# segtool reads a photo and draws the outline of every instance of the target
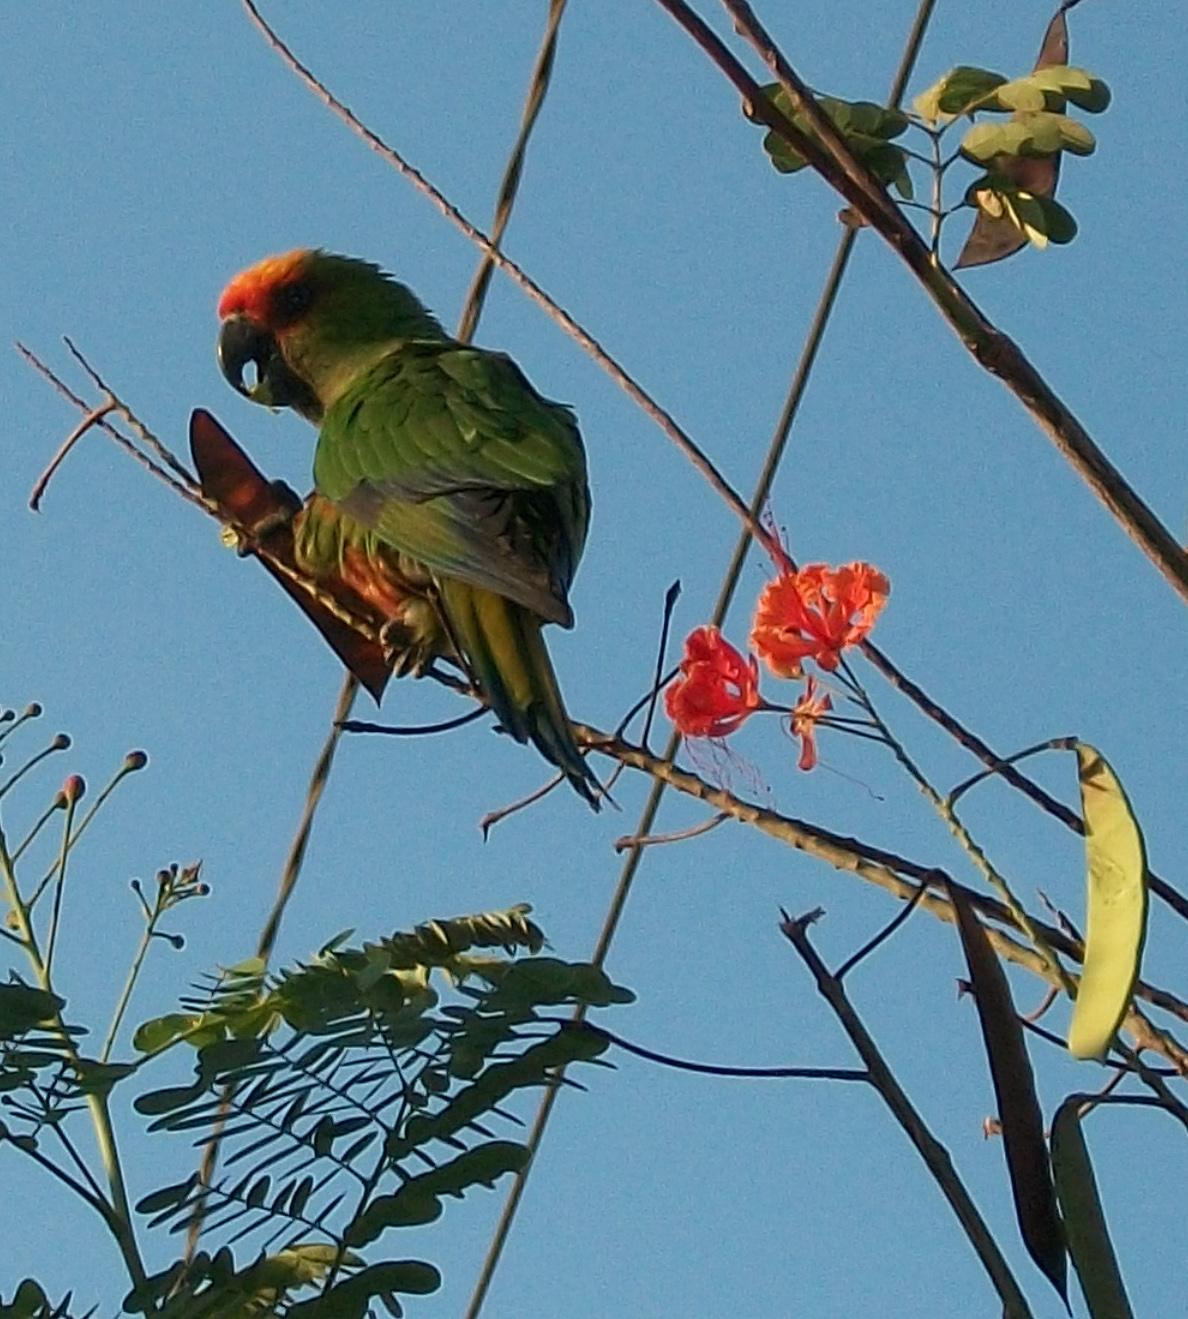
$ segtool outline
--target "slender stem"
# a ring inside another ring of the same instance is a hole
[[[92,1092],[87,1094],[86,1103],[90,1110],[98,1148],[108,1182],[110,1202],[100,1201],[106,1208],[101,1211],[120,1250],[133,1285],[142,1287],[147,1277],[136,1239],[134,1224],[106,1095]],[[53,993],[48,964],[43,958],[28,907],[21,895],[16,875],[3,833],[0,830],[0,870],[11,911],[40,987],[47,992]],[[81,1060],[73,1040],[58,1012],[52,1022],[71,1062],[78,1065]],[[94,1202],[88,1193],[88,1203]]]
[[[45,759],[59,751],[66,749],[69,745],[69,739],[60,735],[46,747],[32,756],[0,786],[0,798],[4,797],[16,784]]]
[[[934,1137],[889,1068],[845,992],[840,980],[830,973],[808,939],[808,925],[822,914],[819,910],[795,921],[785,916],[780,928],[813,975],[820,993],[824,997],[864,1063],[872,1083],[917,1150],[954,1213],[1003,1302],[1005,1315],[1012,1319],[1028,1319],[1032,1312],[995,1240],[956,1171],[947,1149]]]
[[[684,0],[656,0],[702,48],[742,96],[752,115],[786,139],[888,244],[906,264],[943,317],[981,366],[1004,383],[1058,450],[1183,600],[1188,601],[1188,553],[1126,480],[1013,340],[993,325],[950,274],[932,256],[927,245],[891,199],[883,185],[855,155],[744,0],[721,0],[738,30],[772,71],[794,114],[807,125],[807,132],[797,128]]]
[[[698,1062],[674,1057],[634,1043],[604,1028],[587,1022],[575,1023],[572,1018],[541,1017],[539,1020],[600,1037],[626,1052],[667,1067],[698,1074],[744,1079],[794,1079],[829,1080],[847,1082],[871,1082],[870,1073],[863,1069],[819,1067],[759,1067],[733,1066]]]
[[[520,128],[501,180],[490,240],[493,248],[498,249],[511,217],[529,142],[547,94],[555,58],[559,28],[568,0],[550,0],[545,28],[529,81],[529,88],[521,115]],[[469,342],[475,331],[495,264],[492,253],[484,252],[472,279],[466,298],[456,337],[463,342]]]
[[[301,818],[283,868],[276,898],[258,940],[256,955],[266,963],[271,957],[284,915],[299,878],[316,814],[333,765],[335,754],[359,688],[359,682],[350,673],[344,679],[332,718],[331,727],[312,771]],[[199,1181],[206,1185],[213,1184],[222,1136],[230,1108],[230,1085],[224,1087],[218,1114],[204,1148],[199,1169]],[[197,1249],[205,1214],[205,1204],[197,1202],[189,1222],[184,1259],[189,1263]]]
[[[161,915],[160,902],[158,892],[158,902],[148,916],[144,930],[110,1023],[99,1059],[100,1063],[106,1063],[110,1056],[154,935],[155,928]]]
[[[1002,902],[958,883],[945,872],[742,799],[649,752],[593,727],[574,724],[578,742],[653,777],[653,796],[663,783],[843,872],[850,873],[907,901],[916,895],[919,881],[929,877],[930,891],[918,901],[923,909],[947,923],[955,923],[953,906],[931,888],[932,879],[960,888],[979,913],[1006,926],[1015,926],[1014,918]],[[1132,1006],[1123,1023],[1145,1047],[1160,1053],[1182,1071],[1188,1064],[1188,1050],[1169,1034],[1155,1029],[1137,1007]],[[987,934],[999,955],[1050,983],[1064,984],[1035,950],[1017,942],[1002,930],[987,927]],[[1140,980],[1134,988],[1135,996],[1188,1022],[1188,1003],[1165,990]],[[1058,929],[1028,917],[1050,945],[1077,961],[1084,951]]]
[[[930,133],[932,152],[932,216],[930,252],[933,263],[939,265],[939,252],[941,232],[944,218],[943,203],[943,167],[941,161],[941,140],[938,133]]]
[[[120,782],[131,773],[137,772],[123,765],[112,777],[98,795],[75,829],[70,834],[66,843],[66,855],[68,856]],[[60,861],[47,870],[31,894],[28,902],[29,910],[33,909],[48,886],[61,863]]]
[[[1002,758],[981,738],[936,702],[901,670],[893,662],[879,647],[868,639],[859,646],[863,654],[889,683],[957,742],[1007,783],[1073,832],[1084,835],[1084,825],[1080,815],[1052,796],[1034,781],[1023,774],[1007,759]],[[1167,881],[1148,870],[1148,883],[1152,892],[1188,921],[1188,898]]]
[[[901,927],[910,917],[926,894],[931,882],[930,878],[924,878],[919,884],[916,891],[901,910],[874,936],[863,945],[841,965],[833,975],[840,982],[844,980],[847,974],[875,951]]]
[[[847,672],[860,696],[860,700],[885,742],[914,783],[947,825],[954,837],[989,884],[996,890],[1009,911],[1013,921],[1027,936],[1041,957],[1069,995],[1074,993],[1073,983],[1047,940],[1014,894],[1005,878],[997,870],[957,814],[950,799],[942,796],[933,786],[883,720],[867,694],[847,666]]]
[[[30,1158],[57,1180],[69,1188],[111,1225],[111,1208],[103,1198],[70,1174],[38,1149],[23,1142],[8,1141],[13,1147]]]
[[[67,803],[62,837],[56,869],[56,877],[45,959],[45,973],[47,981],[51,978],[53,962],[60,922],[70,838],[76,806],[77,798],[72,794]]]
[[[336,752],[358,690],[358,682],[348,674],[338,695],[330,729],[311,774],[301,818],[284,865],[275,902],[257,943],[256,955],[266,961],[270,958],[288,902],[291,898],[300,874],[316,814],[332,769]]]

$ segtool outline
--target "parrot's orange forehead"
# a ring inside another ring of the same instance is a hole
[[[301,276],[313,254],[312,249],[296,249],[286,253],[268,257],[236,275],[224,289],[218,304],[218,315],[220,319],[236,314],[243,314],[261,324],[268,324],[270,299],[276,289]]]

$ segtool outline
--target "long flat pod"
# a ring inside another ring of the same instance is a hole
[[[1098,750],[1078,741],[1076,748],[1086,843],[1086,927],[1084,964],[1068,1035],[1068,1050],[1078,1058],[1104,1058],[1127,1009],[1139,971],[1147,918],[1147,866],[1143,838],[1119,779]]]
[[[1067,1304],[1067,1261],[1065,1239],[1054,1192],[1042,1115],[1026,1045],[1003,968],[965,894],[955,886],[948,886],[966,959],[989,1062],[1018,1224],[1027,1251]]]

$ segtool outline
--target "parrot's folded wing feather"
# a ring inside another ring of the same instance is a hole
[[[441,573],[490,589],[527,607],[545,619],[569,625],[572,619],[566,596],[584,542],[589,510],[584,454],[576,425],[568,409],[540,398],[508,357],[449,343],[410,343],[383,360],[335,402],[324,417],[315,463],[316,488],[397,549]]]

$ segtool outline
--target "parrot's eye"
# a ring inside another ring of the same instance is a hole
[[[312,291],[308,285],[302,282],[295,282],[280,286],[275,290],[272,300],[272,310],[275,320],[284,323],[290,322],[305,312],[312,301]]]

